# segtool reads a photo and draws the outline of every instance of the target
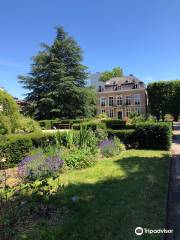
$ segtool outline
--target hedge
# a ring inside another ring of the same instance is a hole
[[[143,149],[165,150],[169,150],[169,149],[171,145],[172,137],[172,128],[171,124],[163,123],[141,123],[136,125],[135,129],[117,130],[108,129],[108,135],[109,137],[116,136],[128,147]]]
[[[27,156],[30,150],[35,147],[45,147],[51,144],[55,144],[56,142],[56,137],[60,141],[66,146],[66,142],[65,133],[59,133],[55,135],[54,133],[38,134],[40,133],[36,134],[32,133],[34,134],[24,134],[11,135],[6,138],[3,142],[0,142],[0,167],[1,169],[3,165],[6,168],[12,167],[16,166],[18,162],[22,160],[25,156]],[[3,160],[4,159],[7,161],[3,162]]]
[[[170,146],[171,146],[172,136],[172,128],[171,124],[167,123],[153,123],[149,124],[145,123],[136,125],[135,134],[138,141],[138,148],[143,149],[152,149],[165,150],[169,150]]]
[[[92,129],[94,132],[97,128],[101,128],[105,129],[106,127],[104,123],[98,122],[85,122],[87,123],[78,124],[80,123],[76,124],[73,124],[72,126],[73,130],[80,130],[81,126],[84,126],[88,128],[86,129]]]
[[[71,126],[74,124],[79,124],[85,122],[87,122],[91,119],[74,119],[60,120],[56,119],[58,120],[40,120],[39,123],[41,127],[47,130],[49,130],[53,128],[54,127],[58,127],[58,125],[63,124],[69,124]]]
[[[107,129],[108,135],[109,139],[110,138],[115,136],[119,138],[121,142],[125,144],[127,148],[133,147],[135,148],[137,144],[136,142],[135,135],[135,130],[131,129],[117,130]]]

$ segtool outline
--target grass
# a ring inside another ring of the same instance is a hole
[[[130,150],[114,158],[102,160],[92,167],[81,170],[72,170],[59,176],[59,180],[61,187],[48,201],[48,206],[52,209],[51,214],[39,216],[38,212],[29,222],[24,222],[24,226],[16,226],[16,232],[13,239],[19,239],[54,240],[58,239],[63,240],[120,240],[149,239],[162,239],[163,235],[144,235],[140,237],[135,235],[134,230],[137,226],[153,229],[164,228],[169,165],[169,153],[165,151]],[[57,188],[57,181],[50,180],[53,189]],[[72,202],[72,197],[75,197],[76,201]],[[31,205],[35,208],[35,205]]]

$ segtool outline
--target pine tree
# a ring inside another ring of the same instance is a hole
[[[87,78],[87,67],[82,64],[82,52],[75,40],[66,33],[62,27],[56,27],[56,36],[53,45],[41,44],[42,50],[37,55],[33,57],[33,62],[31,65],[31,72],[26,76],[19,76],[20,81],[29,92],[26,97],[27,101],[31,102],[31,110],[34,114],[35,118],[41,119],[58,118],[70,118],[85,117],[94,113],[95,103],[95,92],[85,89],[85,81]],[[89,111],[86,110],[90,107]]]

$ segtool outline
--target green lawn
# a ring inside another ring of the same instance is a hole
[[[138,226],[155,229],[164,228],[169,165],[169,153],[164,151],[129,150],[125,152],[119,157],[99,161],[96,165],[90,168],[82,170],[72,170],[60,176],[59,182],[64,185],[63,189],[50,198],[50,205],[53,210],[54,205],[59,209],[59,213],[55,213],[50,215],[37,218],[31,223],[29,229],[27,223],[19,230],[20,234],[16,239],[57,240],[120,240],[149,239],[162,239],[161,235],[146,235],[139,237],[134,234],[134,229]],[[74,196],[77,196],[78,201],[74,202],[70,199]],[[52,182],[53,188],[56,185]]]

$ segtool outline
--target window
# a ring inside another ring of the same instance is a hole
[[[105,106],[106,104],[106,98],[105,97],[101,97],[100,100],[100,106]]]
[[[117,96],[117,104],[118,106],[123,104],[123,97],[121,96]]]
[[[114,116],[114,112],[113,109],[110,109],[109,112],[109,117],[113,117]]]
[[[126,105],[131,105],[131,96],[127,95],[129,96],[126,96],[125,101]]]
[[[109,97],[109,106],[113,106],[113,101],[114,101],[113,97]]]
[[[141,112],[141,108],[140,107],[136,107],[135,109],[135,113],[136,112],[140,114]]]
[[[136,105],[140,105],[141,103],[141,95],[139,94],[135,94],[134,97],[134,104]]]
[[[126,115],[128,118],[131,112],[131,109],[129,108],[127,108],[126,111]]]
[[[104,90],[105,89],[101,86],[99,86],[98,89],[99,92],[103,92]]]
[[[101,113],[106,113],[105,109],[101,109]]]

